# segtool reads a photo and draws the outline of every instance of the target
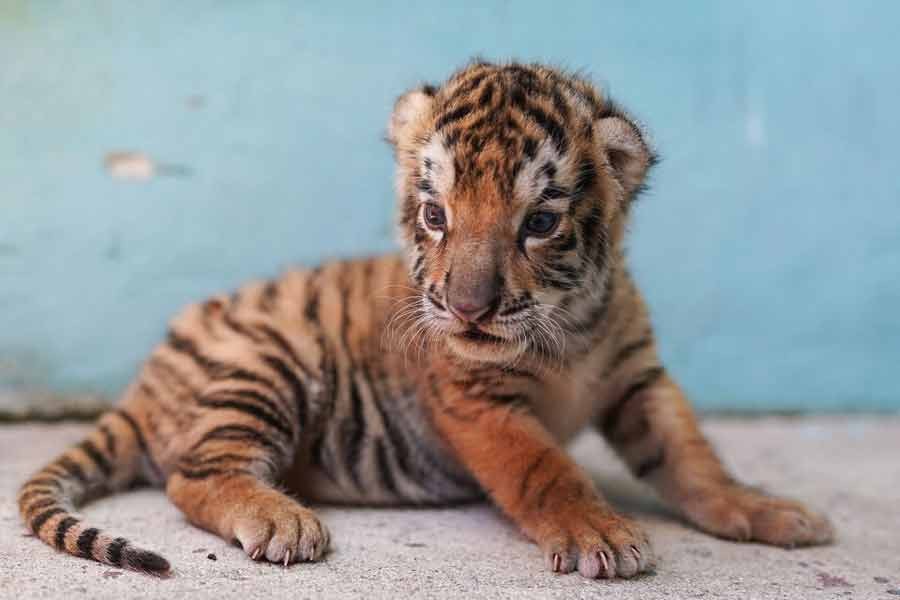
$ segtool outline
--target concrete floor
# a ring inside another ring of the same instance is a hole
[[[746,481],[805,500],[829,513],[837,528],[839,541],[831,547],[789,550],[720,541],[691,530],[671,516],[642,485],[630,480],[598,438],[584,435],[572,449],[617,506],[638,516],[649,532],[660,560],[656,573],[633,581],[587,581],[576,575],[555,575],[545,571],[538,550],[488,506],[435,510],[320,509],[333,534],[334,550],[324,562],[283,568],[248,561],[242,551],[188,525],[158,490],[143,490],[95,502],[82,511],[95,524],[165,555],[177,570],[174,577],[162,581],[61,554],[25,534],[13,503],[18,485],[31,472],[88,430],[83,424],[0,426],[0,598],[242,598],[537,598],[679,599],[684,598],[900,598],[900,417],[819,417],[815,418],[709,419],[704,425],[730,466]]]

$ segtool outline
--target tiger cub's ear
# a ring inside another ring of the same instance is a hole
[[[595,124],[595,128],[601,149],[607,160],[613,176],[623,188],[626,201],[630,201],[635,192],[640,190],[649,169],[657,160],[654,153],[645,140],[644,134],[634,120],[615,108],[611,115],[600,118]]]
[[[437,89],[430,85],[423,85],[400,96],[395,103],[394,108],[388,123],[387,139],[395,147],[407,138],[415,123],[426,115],[430,113]]]

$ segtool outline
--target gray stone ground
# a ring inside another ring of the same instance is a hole
[[[334,550],[323,563],[294,565],[291,569],[250,562],[239,549],[188,525],[158,490],[142,490],[92,503],[82,512],[96,524],[166,555],[177,569],[173,578],[159,580],[62,555],[25,534],[14,505],[17,486],[29,473],[88,430],[85,425],[0,425],[0,598],[242,598],[402,598],[615,598],[619,599],[752,598],[900,598],[900,417],[819,417],[813,418],[707,419],[705,427],[729,464],[744,480],[803,499],[828,512],[836,524],[840,540],[830,547],[788,550],[716,540],[690,529],[671,516],[641,484],[631,481],[598,438],[584,435],[572,450],[618,506],[637,515],[651,534],[660,561],[656,573],[633,581],[587,581],[576,575],[555,575],[544,571],[538,551],[488,505],[441,510],[383,510],[324,507],[320,510],[333,532]]]

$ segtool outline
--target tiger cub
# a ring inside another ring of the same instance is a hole
[[[743,486],[727,472],[700,431],[685,396],[659,361],[647,309],[623,259],[623,239],[630,208],[655,160],[641,130],[627,114],[584,79],[546,66],[473,62],[438,86],[422,86],[398,98],[387,133],[396,157],[402,255],[332,262],[311,270],[299,269],[186,308],[120,400],[87,438],[42,469],[22,487],[18,500],[22,517],[37,537],[60,550],[105,563],[165,576],[171,569],[166,559],[85,523],[71,512],[89,498],[140,482],[161,486],[191,523],[238,543],[251,559],[287,564],[321,559],[330,544],[329,532],[313,511],[282,489],[312,501],[385,505],[446,504],[488,497],[541,548],[549,570],[594,578],[633,577],[655,564],[650,543],[638,523],[614,510],[563,448],[576,433],[591,425],[604,435],[633,472],[698,528],[720,537],[789,546],[825,543],[833,537],[829,521],[802,505]]]

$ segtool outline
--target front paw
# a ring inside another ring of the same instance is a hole
[[[735,487],[699,495],[685,503],[683,509],[687,517],[700,528],[717,536],[740,541],[753,541],[785,547],[817,545],[830,543],[834,537],[833,527],[827,518],[796,501],[775,497],[750,489]]]
[[[286,566],[297,561],[315,561],[321,558],[328,548],[330,536],[327,529],[312,511],[280,493],[273,491],[252,499],[247,505],[242,506],[233,526],[233,535],[253,560],[259,559],[282,564]]]
[[[631,519],[617,514],[605,507],[594,504],[588,504],[575,510],[546,517],[539,541],[549,568],[557,573],[569,573],[576,570],[583,576],[589,578],[611,578],[618,577],[629,578],[652,569],[654,562],[653,553],[648,538],[641,528]]]

